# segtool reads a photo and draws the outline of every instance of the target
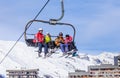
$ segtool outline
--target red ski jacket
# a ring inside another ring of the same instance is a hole
[[[38,32],[39,33],[35,34],[35,38],[36,42],[40,42],[43,43],[44,41],[44,35],[42,33]]]
[[[65,43],[67,43],[67,44],[72,42],[72,37],[70,36],[65,38]]]

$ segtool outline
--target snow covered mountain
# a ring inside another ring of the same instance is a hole
[[[45,75],[48,75],[52,77],[50,78],[67,78],[68,76],[68,72],[74,72],[76,69],[85,70],[87,71],[87,66],[92,65],[98,65],[102,63],[113,64],[113,57],[118,54],[114,54],[109,52],[104,52],[99,55],[95,56],[86,54],[80,52],[78,53],[80,57],[71,57],[67,58],[63,57],[59,57],[62,55],[62,52],[58,51],[50,56],[50,57],[44,59],[43,57],[37,58],[37,52],[34,51],[38,49],[37,48],[31,47],[27,47],[25,43],[21,42],[19,42],[10,53],[2,63],[1,65],[0,63],[0,74],[2,74],[6,75],[6,70],[11,69],[35,69],[39,68],[39,76],[45,78]],[[0,61],[10,49],[13,45],[16,42],[12,41],[4,41],[0,40]]]

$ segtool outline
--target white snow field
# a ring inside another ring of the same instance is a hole
[[[63,54],[62,53],[60,50],[53,54],[49,57],[45,58],[43,58],[43,52],[41,57],[38,58],[37,52],[34,51],[38,49],[34,47],[29,47],[23,42],[18,42],[18,43],[10,53],[0,65],[0,74],[6,76],[6,70],[13,69],[39,69],[39,76],[45,78],[45,75],[47,75],[51,78],[67,78],[68,76],[68,72],[74,72],[76,69],[83,70],[87,71],[87,67],[90,65],[98,65],[102,63],[102,64],[106,63],[113,64],[114,59],[113,61],[114,56],[118,55],[117,53],[115,54],[108,52],[101,52],[101,54],[94,56],[96,55],[91,55],[83,53],[82,53],[78,51],[78,55],[81,57],[71,57],[71,56],[67,58],[63,57],[59,57]],[[12,41],[4,41],[0,40],[0,62],[5,55],[10,49],[14,44],[16,42]]]

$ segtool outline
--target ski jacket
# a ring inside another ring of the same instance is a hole
[[[68,37],[66,37],[65,40],[65,44],[68,44],[72,42],[72,37],[70,36]]]
[[[37,34],[34,35],[33,43],[37,43]]]
[[[62,36],[58,36],[55,40],[55,44],[58,46],[60,46],[60,43],[64,43],[64,38]]]
[[[37,42],[43,43],[44,41],[44,35],[42,33],[38,32],[36,35],[36,38]]]
[[[51,39],[50,35],[46,35],[45,38],[45,43],[47,43],[51,41]]]

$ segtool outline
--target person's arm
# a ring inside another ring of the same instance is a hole
[[[59,41],[57,37],[55,40],[55,45],[59,46],[60,42],[59,44]]]

